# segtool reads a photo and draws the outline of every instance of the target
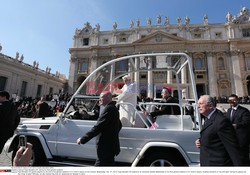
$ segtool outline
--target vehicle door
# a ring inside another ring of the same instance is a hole
[[[91,139],[88,143],[79,145],[77,143],[77,139],[83,136],[84,135],[96,124],[97,116],[94,115],[93,110],[93,105],[96,105],[97,100],[96,99],[92,100],[81,99],[79,103],[83,104],[82,106],[78,104],[78,106],[76,110],[68,114],[66,114],[65,119],[61,120],[58,126],[57,141],[56,145],[57,149],[57,154],[64,157],[79,158],[83,158],[96,159],[96,138]]]

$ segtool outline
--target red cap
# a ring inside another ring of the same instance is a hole
[[[172,92],[172,88],[170,86],[166,86],[162,88],[165,89],[170,93]]]

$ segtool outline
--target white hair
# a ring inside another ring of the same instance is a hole
[[[126,75],[122,77],[123,80],[128,79],[126,80],[131,80],[131,77],[128,75]]]

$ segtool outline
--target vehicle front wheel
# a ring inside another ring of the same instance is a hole
[[[182,164],[180,160],[177,159],[179,158],[170,154],[166,155],[168,154],[159,153],[159,152],[157,153],[152,153],[146,157],[146,159],[144,163],[145,166],[155,167],[153,166],[161,167],[178,166],[182,166]]]

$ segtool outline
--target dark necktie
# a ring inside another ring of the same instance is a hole
[[[233,116],[235,111],[233,107],[230,114],[230,119],[231,123],[233,120]]]

